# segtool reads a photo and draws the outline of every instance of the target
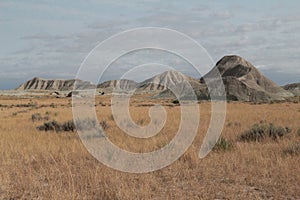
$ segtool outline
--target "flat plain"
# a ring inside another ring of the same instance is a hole
[[[76,132],[69,132],[41,131],[36,128],[48,121],[54,120],[61,123],[72,120],[72,111],[71,98],[57,98],[45,96],[26,96],[22,97],[14,96],[0,96],[0,199],[300,199],[300,127],[299,123],[300,115],[300,105],[298,101],[292,102],[258,104],[231,102],[227,103],[227,111],[226,120],[221,136],[224,142],[218,145],[205,159],[198,159],[198,153],[209,124],[211,115],[210,102],[200,102],[200,121],[197,136],[187,152],[171,165],[160,170],[144,174],[133,174],[116,171],[102,164],[90,155],[85,148]],[[130,104],[131,116],[137,124],[146,125],[150,120],[148,113],[150,107],[155,104],[163,105],[168,115],[166,124],[159,134],[148,139],[139,139],[128,136],[117,127],[112,116],[110,100],[109,96],[96,97],[96,109],[99,121],[105,122],[107,136],[115,144],[124,149],[134,152],[149,152],[165,146],[174,136],[180,124],[180,106],[169,100],[150,100],[142,96],[132,97]],[[270,124],[283,127],[289,132],[276,140],[268,138],[261,141],[255,141],[249,142],[240,140],[240,135],[251,128],[255,124]]]

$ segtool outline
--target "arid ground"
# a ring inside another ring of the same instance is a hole
[[[292,102],[265,104],[256,104],[231,102],[227,104],[227,113],[226,120],[222,134],[223,141],[204,159],[198,159],[198,153],[210,121],[210,102],[200,102],[201,115],[199,130],[193,144],[181,158],[169,166],[161,170],[145,174],[133,174],[116,171],[100,163],[89,154],[81,142],[76,132],[39,131],[36,127],[53,120],[62,123],[72,119],[71,98],[35,97],[0,96],[0,108],[1,112],[0,127],[0,199],[300,199],[300,103]],[[96,99],[96,108],[99,120],[104,122],[106,131],[112,142],[124,149],[134,152],[148,152],[160,148],[169,142],[176,132],[180,121],[180,107],[169,100],[147,100],[142,96],[136,96],[131,101],[130,109],[132,117],[138,124],[145,125],[149,122],[148,111],[151,105],[158,103],[165,106],[168,116],[166,125],[158,135],[148,139],[137,139],[126,135],[114,123],[110,105],[110,97],[102,96]],[[278,139],[266,138],[260,141],[241,141],[239,136],[256,124],[270,124],[283,127],[288,133]]]

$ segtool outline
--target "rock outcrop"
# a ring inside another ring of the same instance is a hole
[[[296,96],[300,96],[300,83],[292,83],[294,84],[290,84],[283,86],[284,89],[292,93]]]
[[[172,70],[171,71],[167,71],[157,75],[142,82],[137,85],[137,86],[139,90],[150,91],[161,91],[179,84],[181,84],[185,81],[192,82],[199,82],[198,80],[191,77],[185,75],[180,72]]]
[[[283,87],[280,87],[261,73],[249,62],[241,57],[234,55],[226,56],[216,63],[215,67],[200,80],[185,75],[177,71],[169,71],[159,74],[140,83],[130,80],[124,79],[107,81],[97,85],[97,89],[100,95],[114,92],[112,91],[143,93],[150,93],[156,98],[175,98],[174,91],[181,96],[177,98],[183,99],[193,97],[196,95],[199,100],[210,100],[210,95],[206,82],[208,83],[221,84],[214,81],[217,74],[220,75],[225,87],[226,96],[228,100],[256,102],[266,102],[270,101],[283,100],[300,94],[300,83],[287,85]],[[84,89],[95,88],[95,85],[91,84],[90,82],[72,79],[70,80],[48,80],[39,78],[35,78],[26,82],[17,88],[17,90],[43,90],[68,91],[72,90],[76,81],[76,89]],[[215,97],[219,95],[217,90]],[[191,87],[193,92],[190,91]]]
[[[262,101],[283,100],[286,98],[294,96],[291,92],[287,91],[279,86],[259,72],[251,63],[241,57],[234,55],[223,57],[209,73],[204,76],[206,80],[213,79],[216,75],[218,69],[223,80],[226,90],[227,100],[245,101]],[[200,80],[203,81],[203,79]]]
[[[16,90],[47,90],[64,91],[68,91],[73,90],[73,88],[76,81],[76,89],[84,89],[91,88],[95,87],[92,83],[85,81],[73,79],[67,80],[50,80],[36,77],[32,79],[28,81],[27,81],[19,86]]]
[[[114,80],[106,81],[102,83],[97,85],[97,88],[101,90],[101,92],[110,93],[114,91],[112,90],[121,91],[131,91],[137,88],[137,82],[130,80],[124,79],[120,79],[122,80]]]

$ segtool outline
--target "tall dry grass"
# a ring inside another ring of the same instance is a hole
[[[39,113],[43,116],[47,114],[53,120],[64,122],[72,119],[70,99],[40,98],[28,98],[20,99],[13,97],[0,97],[0,104],[5,106],[0,107],[1,112],[0,127],[0,199],[215,199],[223,199],[300,199],[300,156],[283,153],[286,148],[300,141],[297,131],[300,127],[299,123],[300,115],[300,105],[291,103],[252,105],[244,103],[229,103],[225,126],[221,136],[232,142],[234,146],[232,150],[211,152],[205,159],[200,160],[197,155],[210,120],[210,103],[200,103],[201,113],[199,131],[193,144],[181,158],[171,165],[161,170],[145,174],[130,174],[113,170],[100,163],[91,156],[83,146],[76,133],[65,133],[41,132],[35,128],[44,121],[32,122],[31,118],[32,114]],[[127,136],[116,126],[111,116],[109,97],[101,97],[95,101],[99,103],[96,108],[99,120],[104,120],[108,123],[107,135],[115,144],[127,150],[135,152],[145,152],[152,151],[161,147],[170,141],[179,126],[179,120],[180,110],[178,106],[171,106],[171,101],[159,102],[164,105],[168,115],[167,123],[163,130],[155,137],[148,139],[138,139]],[[236,139],[241,133],[260,121],[270,122],[279,126],[289,126],[293,130],[288,136],[276,141],[248,142],[240,142]],[[131,115],[136,122],[145,125],[149,122],[148,113],[149,106],[145,106],[144,97],[138,96],[131,101]],[[34,103],[37,106],[25,107],[15,105]],[[145,102],[148,104],[159,103],[154,100]]]

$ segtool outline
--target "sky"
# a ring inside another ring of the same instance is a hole
[[[219,0],[203,1],[199,0],[173,1],[149,0],[145,1],[135,0],[128,1],[124,0],[111,1],[101,0],[62,0],[58,1],[50,0],[0,0],[0,90],[16,88],[21,83],[34,77],[66,79],[74,78],[81,64],[92,49],[102,41],[125,30],[141,27],[159,27],[173,29],[183,33],[194,39],[205,48],[215,63],[225,55],[235,54],[243,57],[253,64],[268,77],[280,85],[295,82],[300,82],[300,1],[294,0],[256,0],[250,1],[238,0],[217,1]],[[106,80],[115,78],[114,73],[118,72],[118,67],[124,68],[123,63],[117,61],[111,69],[112,73],[107,73]],[[194,76],[193,70],[188,70],[186,66],[181,66],[173,63],[176,69],[180,70],[189,75]],[[154,53],[154,60],[166,60],[173,56]],[[142,61],[148,54],[144,52],[139,57]],[[139,80],[143,73],[138,72]],[[126,63],[131,61],[134,59],[127,59]],[[136,58],[138,54],[130,57]]]

